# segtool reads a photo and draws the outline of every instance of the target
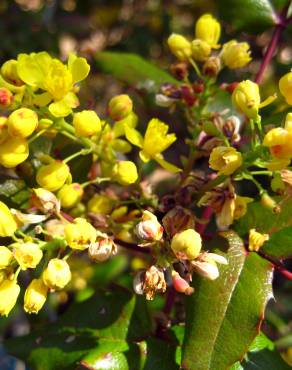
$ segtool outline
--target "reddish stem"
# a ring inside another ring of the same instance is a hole
[[[204,210],[201,219],[207,222],[200,224],[199,222],[196,226],[196,230],[200,235],[204,234],[206,228],[211,218],[213,213],[213,209],[209,206],[206,206]]]
[[[279,15],[279,19],[277,25],[276,25],[271,38],[270,43],[264,55],[262,63],[257,74],[255,78],[255,82],[259,84],[262,82],[265,71],[275,53],[276,48],[282,32],[286,26],[287,25],[287,21],[286,17],[287,15],[288,7],[285,7],[281,15]]]
[[[275,267],[277,270],[278,271],[286,278],[289,280],[292,280],[292,272],[291,272],[284,268],[280,266],[275,266]]]

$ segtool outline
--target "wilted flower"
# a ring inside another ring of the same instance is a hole
[[[168,235],[168,236],[173,237],[175,234],[187,229],[194,229],[195,225],[194,217],[191,211],[186,208],[184,208],[180,206],[176,206],[176,207],[170,210],[163,218],[162,222],[165,230]]]
[[[147,241],[160,241],[163,235],[163,228],[159,222],[158,221],[156,216],[147,210],[143,211],[143,212],[141,221],[137,224],[136,228],[136,232],[139,237],[140,238]]]
[[[99,232],[97,232],[97,236],[96,241],[89,246],[88,253],[90,258],[96,261],[101,262],[105,261],[106,260],[112,255],[116,254],[117,250],[117,247],[113,241],[107,234]]]
[[[147,270],[143,272],[138,273],[134,279],[133,284],[134,291],[138,294],[145,294],[147,300],[153,300],[156,293],[161,292],[166,292],[166,284],[164,275],[163,270],[153,265]]]
[[[55,195],[51,192],[45,189],[41,188],[35,188],[34,190],[33,188],[32,202],[34,206],[46,213],[58,213],[60,210],[60,202]]]
[[[248,249],[251,251],[255,251],[255,252],[259,251],[259,250],[265,242],[265,241],[269,240],[269,235],[267,234],[262,234],[258,232],[254,229],[251,229],[249,232],[249,242]]]
[[[242,157],[240,152],[236,151],[236,148],[220,146],[213,149],[210,156],[209,163],[211,168],[218,171],[218,175],[230,175],[238,169],[242,164]]]
[[[225,257],[222,256],[214,253],[208,253],[204,252],[195,260],[191,262],[191,264],[195,271],[200,275],[211,280],[216,280],[219,276],[219,270],[217,266],[217,263],[226,265],[228,263]]]

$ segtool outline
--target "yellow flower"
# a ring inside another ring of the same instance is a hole
[[[234,219],[236,219],[236,220],[244,216],[247,210],[247,204],[251,203],[253,200],[253,199],[248,197],[244,197],[236,195],[235,200]]]
[[[70,223],[66,225],[64,230],[65,234],[65,239],[69,246],[73,249],[83,250],[89,247],[93,243],[95,242],[97,235],[96,229],[88,222],[82,218],[76,218],[73,223]]]
[[[37,172],[36,179],[37,183],[43,188],[50,191],[55,191],[61,188],[64,184],[70,174],[69,166],[63,162],[57,160],[49,164],[41,167]]]
[[[12,236],[17,229],[18,227],[17,223],[11,212],[7,206],[2,202],[0,200],[0,235],[1,237],[5,237]]]
[[[212,151],[210,155],[209,161],[209,165],[212,169],[217,170],[219,175],[230,175],[238,169],[242,164],[242,157],[240,152],[237,152],[235,148],[231,147],[218,146],[220,147],[215,147]]]
[[[239,83],[234,90],[232,96],[232,100],[233,104],[239,112],[244,113],[248,118],[253,119],[258,119],[258,113],[259,109],[268,105],[276,99],[276,95],[270,96],[262,102],[261,102],[259,90],[259,86],[255,83],[249,80],[246,80]]]
[[[195,35],[196,39],[200,39],[208,43],[211,47],[216,49],[220,47],[218,44],[221,32],[221,26],[219,22],[210,14],[204,14],[197,20],[195,28]]]
[[[250,48],[249,44],[245,42],[238,43],[236,40],[231,40],[223,45],[223,47],[221,55],[223,63],[229,68],[232,69],[242,68],[243,67],[251,61],[250,52],[249,48]]]
[[[29,313],[38,313],[41,309],[46,301],[48,289],[47,287],[42,280],[43,279],[33,279],[27,288],[25,292],[24,299],[24,310]]]
[[[279,82],[279,87],[281,94],[285,97],[286,101],[289,105],[292,105],[292,72],[289,72],[282,77]]]
[[[17,61],[13,59],[10,59],[3,64],[1,68],[1,74],[6,81],[14,85],[19,86],[23,84],[17,72]]]
[[[126,186],[132,184],[136,182],[138,178],[138,174],[136,166],[133,162],[129,161],[119,161],[114,167],[113,171],[114,177],[115,180],[120,184]]]
[[[263,145],[268,147],[270,151],[272,156],[278,159],[283,160],[290,160],[292,157],[292,133],[284,128],[279,127],[270,130],[265,136],[263,141]]]
[[[21,108],[16,110],[12,113],[10,115],[7,122],[8,126],[8,133],[12,136],[18,136],[24,138],[28,137],[29,136],[34,132],[37,127],[38,123],[38,117],[36,113],[32,110],[27,108]]]
[[[114,121],[118,121],[126,118],[132,111],[133,107],[133,103],[131,99],[128,95],[124,94],[113,97],[108,104],[108,111],[109,115]]]
[[[93,213],[102,214],[109,214],[112,210],[114,206],[115,202],[114,199],[102,194],[96,194],[89,200],[88,205],[88,211]]]
[[[258,117],[258,113],[260,105],[260,97],[259,88],[257,84],[249,80],[247,80],[239,83],[233,92],[232,97],[232,101],[234,105],[239,111],[243,113],[249,118],[254,119]]]
[[[3,316],[8,316],[8,315],[15,305],[19,294],[20,292],[20,287],[15,280],[6,280],[0,284],[0,315]]]
[[[128,127],[134,128],[137,126],[138,122],[138,116],[133,112],[132,112],[123,119],[122,120],[116,121],[113,127],[114,137],[117,138],[121,136],[125,135],[125,126],[130,126]]]
[[[191,44],[184,36],[177,34],[172,33],[169,37],[167,41],[169,47],[171,51],[176,57],[178,59],[181,61],[185,61],[189,59],[191,56],[192,52],[191,48]]]
[[[269,240],[269,235],[267,234],[262,234],[258,232],[254,229],[251,229],[249,232],[249,242],[248,249],[251,251],[255,251],[255,252],[259,251],[259,250],[265,242],[265,241]]]
[[[74,92],[74,85],[86,78],[89,72],[90,68],[88,64],[84,58],[80,58],[72,54],[69,56],[68,65],[64,65],[61,61],[53,58],[46,52],[39,52],[41,53],[21,54],[18,55],[17,64],[17,72],[20,77],[27,85],[31,86],[35,89],[44,90],[41,94],[35,96],[35,105],[44,106],[53,101],[49,106],[50,113],[57,117],[64,117],[70,114],[73,108],[77,107],[79,103],[78,99]]]
[[[6,140],[0,145],[0,164],[7,168],[11,168],[15,167],[26,160],[29,155],[29,147],[27,142],[24,138],[18,137],[12,137],[8,136]]]
[[[101,124],[100,120],[95,111],[91,110],[84,110],[75,114],[74,113],[73,121],[73,125],[75,129],[76,136],[79,137],[90,137],[94,135],[97,135],[101,130]]]
[[[31,242],[28,242],[24,243],[15,243],[13,244],[14,248],[13,253],[15,258],[22,270],[26,270],[28,268],[36,268],[36,267],[42,259],[43,253],[38,244],[36,244]]]
[[[175,254],[179,259],[185,259],[192,260],[198,257],[201,251],[202,243],[201,237],[199,233],[192,229],[188,229],[174,235],[174,236],[171,242],[171,248]]]
[[[84,193],[83,189],[80,184],[76,183],[71,183],[73,184],[65,184],[58,192],[58,199],[60,200],[62,208],[71,208],[77,204],[81,199]]]
[[[211,47],[208,43],[204,41],[199,39],[196,39],[192,41],[191,44],[192,55],[195,61],[203,62],[206,61],[209,56],[211,52]]]
[[[145,135],[143,139],[140,133],[136,130],[127,126],[125,127],[125,131],[126,137],[132,144],[141,148],[140,157],[143,162],[147,162],[151,159],[156,161],[164,168],[171,172],[175,173],[181,170],[177,167],[164,160],[163,156],[161,153],[167,149],[176,139],[176,134],[168,134],[168,126],[164,123],[158,119],[152,119],[148,124]]]
[[[13,255],[12,252],[8,248],[4,246],[0,246],[0,269],[4,269],[8,266],[9,266],[13,259]]]
[[[285,123],[285,129],[291,133],[292,135],[292,113],[288,113],[286,116]]]
[[[42,277],[43,281],[47,287],[54,290],[63,288],[68,284],[71,279],[71,273],[70,268],[67,262],[61,259],[55,258],[49,261],[48,265],[44,271]]]

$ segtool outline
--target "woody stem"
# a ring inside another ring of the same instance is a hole
[[[263,60],[261,64],[258,72],[255,78],[255,82],[258,84],[261,84],[266,69],[273,57],[275,53],[276,48],[282,32],[285,28],[287,24],[287,20],[286,18],[288,10],[288,7],[285,7],[282,12],[283,13],[278,16],[278,22],[275,27],[271,38],[270,43],[264,55]]]

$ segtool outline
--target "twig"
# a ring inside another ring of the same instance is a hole
[[[282,12],[279,16],[278,18],[278,22],[275,27],[268,47],[264,55],[263,60],[261,64],[258,72],[255,78],[255,82],[259,84],[262,82],[265,71],[275,53],[276,48],[282,32],[286,26],[287,24],[287,20],[286,18],[288,10],[288,7],[285,7]]]
[[[120,246],[134,252],[145,254],[150,254],[150,249],[147,247],[140,247],[135,244],[128,243],[123,241],[119,239],[115,239],[115,243]]]

